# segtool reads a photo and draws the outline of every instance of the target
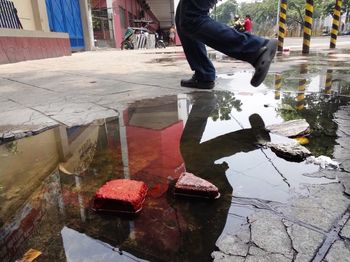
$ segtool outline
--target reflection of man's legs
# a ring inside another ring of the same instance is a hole
[[[268,40],[250,34],[240,33],[226,25],[213,20],[208,16],[209,10],[216,2],[215,0],[180,0],[180,1],[177,11],[177,20],[176,18],[177,29],[181,31],[179,35],[181,40],[184,35],[194,40],[199,41],[231,57],[250,63],[257,69],[259,69],[258,65],[261,54],[266,54],[266,45],[270,49]],[[264,61],[268,66],[263,68],[266,72],[274,54],[269,51],[269,56],[264,56]],[[192,64],[190,69],[194,70],[197,78],[202,78],[200,67],[196,67]],[[195,46],[190,46],[186,47],[187,41],[185,40],[183,44],[184,48],[189,49],[192,53],[196,50],[192,50]],[[204,56],[200,59],[205,60],[204,55],[207,53],[199,52]],[[186,51],[186,57],[190,60],[188,56],[190,52]],[[209,80],[204,78],[199,80]],[[274,41],[274,46],[270,47],[273,49],[275,45]]]
[[[216,107],[216,99],[214,94],[210,92],[206,93],[194,93],[192,96],[193,100],[193,104],[184,129],[181,139],[181,146],[185,146],[190,148],[194,152],[199,148],[201,139],[207,123],[207,121],[211,113]]]

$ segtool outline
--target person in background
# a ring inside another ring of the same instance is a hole
[[[251,33],[252,31],[252,23],[250,15],[246,15],[243,25],[244,25],[245,31]]]
[[[240,20],[240,19],[239,15],[235,15],[232,21],[231,22],[232,25],[234,29],[235,29],[239,32],[244,32],[245,30],[243,23]]]
[[[169,44],[170,46],[174,46],[176,43],[176,30],[174,26],[175,25],[172,25],[169,31]]]
[[[250,63],[255,68],[255,72],[250,82],[252,86],[258,87],[264,80],[266,76],[277,50],[277,39],[266,39],[247,33],[241,33],[227,25],[216,21],[209,17],[209,11],[217,2],[217,0],[180,0],[176,13],[176,24],[177,32],[180,38],[186,58],[194,74],[190,79],[181,79],[180,86],[201,89],[212,89],[215,85],[216,72],[214,67],[207,54],[206,45],[230,57]]]

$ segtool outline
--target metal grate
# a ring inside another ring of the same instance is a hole
[[[8,0],[0,0],[0,28],[12,28],[23,29],[23,28],[17,13],[17,9],[15,7],[13,2]]]

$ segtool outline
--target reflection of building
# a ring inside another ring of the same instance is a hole
[[[42,252],[41,259],[48,261],[64,260],[68,255],[72,257],[78,250],[72,250],[72,244],[66,251],[67,233],[72,234],[92,246],[105,242],[104,246],[117,246],[140,257],[157,256],[175,254],[181,243],[180,226],[184,232],[186,227],[180,211],[176,211],[168,202],[167,191],[169,183],[179,175],[183,168],[182,160],[179,150],[179,142],[183,127],[183,120],[187,106],[184,100],[178,104],[176,96],[136,105],[125,112],[121,122],[114,120],[102,122],[100,126],[95,125],[68,129],[60,127],[45,132],[38,135],[9,143],[0,146],[0,178],[2,206],[0,210],[1,227],[0,232],[0,253],[4,261],[12,261],[20,257],[30,248],[36,248]],[[89,203],[97,189],[108,180],[127,177],[145,181],[149,187],[149,193],[140,216],[134,221],[123,220],[115,216],[102,216],[89,210]]]
[[[94,126],[66,129],[61,127],[47,131],[39,135],[5,144],[0,147],[0,183],[2,187],[0,197],[2,201],[0,212],[1,227],[0,234],[0,253],[3,261],[12,261],[22,255],[26,250],[35,246],[42,248],[44,258],[49,259],[52,254],[46,250],[47,241],[55,241],[55,249],[62,249],[62,240],[59,233],[64,225],[66,216],[73,225],[75,220],[84,221],[87,214],[87,206],[96,188],[111,178],[111,174],[107,173],[97,177],[94,173],[88,173],[88,169],[95,164],[98,153],[102,151],[111,149],[114,153],[109,156],[118,158],[111,165],[117,174],[122,169],[119,153],[120,146],[119,139],[116,133],[116,124],[110,124],[107,126]],[[67,173],[62,173],[58,169],[62,169]],[[50,261],[57,261],[56,257]],[[77,173],[71,175],[67,172]]]
[[[131,178],[136,177],[142,178],[142,174],[153,174],[145,179],[152,179],[154,185],[160,190],[159,194],[166,192],[169,178],[176,179],[181,173],[182,165],[183,161],[179,149],[180,138],[183,130],[183,122],[179,119],[178,112],[178,102],[170,97],[169,101],[163,101],[168,98],[162,98],[162,104],[154,103],[154,100],[144,101],[144,105],[139,105],[135,108],[131,107],[124,115],[124,119],[126,127],[126,138],[128,142],[129,162],[129,174]],[[166,188],[159,189],[164,186]]]

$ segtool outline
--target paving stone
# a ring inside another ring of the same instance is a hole
[[[118,116],[117,112],[113,110],[107,109],[97,105],[89,103],[80,103],[76,104],[70,103],[53,103],[46,106],[39,106],[35,107],[35,109],[48,115],[55,120],[68,126],[73,126],[90,124],[92,122],[97,119],[101,119],[106,118]]]
[[[284,122],[284,123],[272,125],[267,126],[266,129],[273,133],[275,133],[282,136],[291,137],[295,137],[300,135],[304,135],[308,133],[309,133],[310,126],[306,121],[305,119],[299,119],[297,120],[292,120]]]
[[[337,178],[341,172],[337,170],[321,170],[321,171],[309,174],[302,174],[305,176],[309,177],[320,178],[325,177],[325,178],[334,180],[337,179]]]
[[[326,257],[324,261],[327,262],[350,262],[350,248],[345,245],[344,241],[338,240],[333,244]]]
[[[287,257],[292,258],[293,256],[293,252],[292,248],[291,241],[288,235],[285,227],[281,220],[281,218],[267,211],[259,211],[249,217],[249,222],[251,225],[251,241],[259,247],[267,252],[272,253],[276,253],[283,254]]]
[[[325,236],[320,233],[290,222],[285,222],[285,224],[288,228],[287,231],[291,238],[293,244],[293,248],[298,252],[294,261],[299,262],[306,262],[311,261],[314,255],[323,242]]]
[[[271,253],[265,251],[259,248],[252,246],[250,249],[250,255],[248,255],[245,261],[250,262],[291,262],[292,260],[292,258],[285,257],[284,255]]]
[[[324,230],[328,232],[331,228],[333,224],[347,209],[350,203],[350,201],[343,193],[343,186],[337,182],[332,184],[318,185],[308,185],[307,188],[310,192],[308,197],[303,196],[297,197],[289,208],[282,208],[281,211],[282,211],[295,219]]]
[[[311,177],[319,178],[324,177],[330,179],[337,180],[341,183],[344,188],[343,187],[343,192],[349,195],[350,195],[350,174],[346,172],[344,172],[337,170],[322,170],[322,171],[310,174],[304,174],[304,176]]]
[[[228,255],[222,252],[220,252],[216,251],[212,253],[212,257],[214,262],[234,262],[232,261],[242,262],[246,261],[244,257],[241,257]]]
[[[264,145],[270,148],[276,155],[289,161],[293,161],[300,162],[306,158],[307,157],[311,155],[311,153],[308,149],[301,145],[297,143],[292,143],[278,144],[270,142],[268,142],[264,144]]]
[[[341,236],[346,238],[350,239],[350,218],[344,226],[340,233]]]
[[[237,235],[231,236],[233,235],[228,235],[224,236],[222,240],[217,244],[217,246],[222,253],[229,255],[239,256],[243,256],[245,257],[248,253],[249,244],[250,236],[249,229],[247,229],[242,231]]]
[[[58,123],[50,118],[40,113],[33,110],[21,107],[23,108],[15,110],[0,113],[0,140],[5,139],[19,138],[27,135],[25,133],[33,132],[37,133],[48,128],[56,126]]]

